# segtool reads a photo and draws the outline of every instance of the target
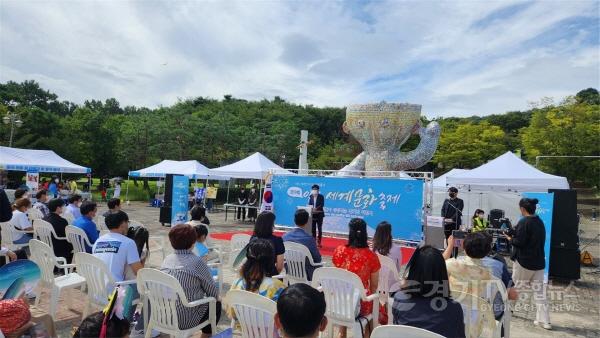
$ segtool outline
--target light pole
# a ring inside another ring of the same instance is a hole
[[[19,128],[23,125],[23,121],[21,120],[19,115],[15,111],[18,104],[16,101],[12,100],[8,103],[8,107],[12,108],[12,112],[10,111],[7,112],[6,116],[3,117],[3,120],[4,124],[10,124],[11,126],[10,136],[9,141],[9,147],[12,147],[13,138],[14,134],[15,128]]]

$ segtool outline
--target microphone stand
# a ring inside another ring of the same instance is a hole
[[[463,212],[451,203],[452,199],[448,199],[448,201],[447,205],[449,205],[456,210],[455,219],[455,226],[454,230],[458,230],[457,228],[458,226],[458,222],[459,212],[461,217],[463,216]],[[456,258],[458,255],[458,248],[455,247],[453,250],[452,255],[452,257]]]

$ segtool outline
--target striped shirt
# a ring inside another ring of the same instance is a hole
[[[161,266],[161,270],[176,278],[180,283],[189,302],[195,301],[207,297],[213,297],[218,299],[218,288],[214,281],[210,270],[202,258],[195,255],[189,250],[175,250],[173,254],[167,256]],[[191,308],[183,306],[178,300],[177,305],[177,312],[179,325],[179,329],[184,330],[194,327],[201,323],[204,316],[208,310],[208,303]]]

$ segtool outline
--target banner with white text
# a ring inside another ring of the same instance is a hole
[[[378,223],[382,221],[387,221],[392,224],[392,238],[414,241],[421,241],[422,237],[423,181],[415,179],[324,177],[293,175],[273,175],[272,180],[273,204],[277,225],[294,226],[294,214],[298,206],[307,206],[312,185],[318,184],[325,201],[323,231],[333,233],[348,234],[348,221],[356,217],[364,219],[367,223],[369,236],[372,236]]]

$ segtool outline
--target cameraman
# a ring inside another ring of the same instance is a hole
[[[510,259],[514,260],[512,277],[517,288],[521,287],[525,285],[530,285],[536,294],[534,298],[537,304],[537,312],[534,324],[541,326],[545,329],[551,330],[548,306],[546,296],[544,281],[545,257],[544,247],[546,234],[544,224],[540,218],[535,213],[538,199],[522,198],[519,203],[520,211],[523,216],[512,230],[505,232],[506,237],[511,243],[513,247],[513,253]]]

